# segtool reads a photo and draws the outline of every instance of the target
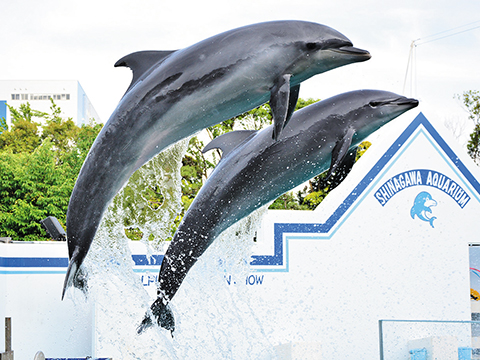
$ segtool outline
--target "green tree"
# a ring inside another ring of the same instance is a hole
[[[41,144],[41,140],[39,123],[33,119],[37,118],[40,120],[46,116],[45,113],[31,109],[29,102],[20,105],[19,109],[15,109],[7,104],[11,114],[12,126],[10,130],[4,131],[0,134],[0,149],[8,149],[15,153],[26,152],[31,152]]]
[[[24,152],[15,154],[6,152],[2,153],[0,159],[0,171],[2,175],[0,186],[1,201],[0,210],[0,232],[17,240],[44,240],[46,237],[39,221],[50,215],[54,216],[64,221],[69,197],[75,180],[67,177],[67,172],[56,164],[56,160],[52,155],[52,143],[47,140],[31,153]]]
[[[74,137],[69,139],[68,143],[70,144],[69,150],[63,153],[58,153],[60,156],[59,162],[65,163],[71,171],[70,175],[76,179],[86,157],[95,139],[102,128],[103,124],[99,124],[92,120],[88,124],[84,124],[71,133]]]
[[[464,92],[462,96],[464,104],[467,109],[469,113],[469,119],[473,121],[474,124],[478,124],[480,121],[480,91],[476,90],[471,90]]]
[[[293,191],[292,192],[288,192],[282,195],[275,200],[269,207],[269,209],[295,210],[309,210],[309,207],[304,203],[303,199],[304,199],[303,195],[301,191],[298,192],[296,197]]]
[[[3,131],[8,130],[8,126],[5,118],[0,118],[0,135]]]
[[[456,97],[463,101],[463,103],[467,110],[469,114],[469,119],[473,121],[474,127],[473,131],[470,135],[470,138],[467,144],[467,152],[476,163],[479,164],[480,158],[480,91],[476,90],[470,90],[465,92],[461,96],[457,95]]]
[[[44,113],[31,109],[29,104],[22,104],[18,110],[9,106],[12,117],[12,128],[0,133],[0,236],[6,236],[11,237],[15,240],[47,240],[46,235],[40,224],[40,220],[48,216],[56,216],[64,226],[69,198],[83,161],[101,126],[93,122],[78,128],[71,119],[64,120],[60,116],[61,110],[52,102],[51,113]],[[33,120],[38,117],[38,122]]]
[[[48,139],[51,141],[58,153],[63,154],[69,150],[71,143],[76,137],[80,129],[75,124],[71,118],[65,119],[61,118],[61,110],[51,98],[51,104],[50,108],[51,114],[44,114],[45,123],[42,127],[42,131],[41,140]]]

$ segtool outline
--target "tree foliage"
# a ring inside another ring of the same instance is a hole
[[[269,209],[288,210],[310,210],[310,208],[305,200],[305,194],[308,188],[304,187],[303,191],[298,191],[296,194],[292,191],[286,193],[277,198],[269,207]]]
[[[29,103],[23,104],[17,109],[9,107],[12,118],[12,125],[8,128],[5,121],[0,123],[3,130],[0,134],[0,237],[10,237],[15,240],[48,240],[39,222],[47,216],[55,216],[65,226],[69,198],[79,172],[87,154],[102,125],[94,122],[80,127],[76,126],[71,119],[62,119],[60,108],[52,101],[49,113],[32,110]],[[209,154],[203,154],[204,140],[208,141],[233,130],[260,130],[272,123],[272,113],[269,105],[265,104],[241,115],[206,129],[202,135],[190,138],[187,152],[183,158],[181,170],[183,211],[171,226],[173,232],[203,184],[220,159],[222,154],[218,149]],[[323,188],[325,173],[314,178],[300,191],[292,191],[282,195],[271,204],[270,209],[312,210],[323,200],[330,190],[328,186]],[[154,184],[145,185],[140,195],[148,201],[148,206],[155,210],[163,206],[163,202],[168,200]],[[140,230],[126,223],[127,236],[132,239],[140,239],[143,235]],[[311,99],[305,100],[299,99],[296,110],[318,101]],[[359,151],[360,156],[368,146]]]
[[[51,113],[44,113],[32,109],[28,103],[20,105],[19,109],[9,108],[12,118],[12,127],[0,133],[0,237],[10,237],[14,240],[47,240],[46,235],[39,222],[48,216],[56,216],[61,223],[65,224],[68,201],[77,176],[90,147],[103,125],[93,123],[78,128],[71,119],[64,119],[60,117],[61,110],[52,100]]]
[[[471,90],[464,92],[462,96],[463,102],[469,113],[469,119],[472,120],[475,125],[480,123],[480,91],[476,90]]]
[[[467,152],[477,164],[479,164],[480,158],[480,91],[476,90],[470,90],[463,93],[461,97],[457,95],[457,97],[462,100],[469,114],[469,119],[473,121],[474,127],[473,131],[470,135],[470,138],[467,144]]]

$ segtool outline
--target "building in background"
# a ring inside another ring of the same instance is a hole
[[[9,126],[11,125],[10,111],[8,109],[7,104],[17,109],[23,103],[29,102],[32,109],[44,112],[50,112],[51,98],[61,108],[61,116],[65,118],[72,118],[75,123],[79,126],[88,123],[93,118],[98,124],[101,120],[85,92],[79,82],[75,80],[0,80],[0,118],[5,117]]]
[[[6,101],[2,100],[0,100],[0,133],[3,131],[6,124],[6,123],[2,120],[7,118],[7,110]]]

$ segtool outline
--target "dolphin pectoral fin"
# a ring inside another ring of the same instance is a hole
[[[290,88],[290,94],[289,99],[288,110],[286,118],[283,127],[285,127],[289,121],[294,111],[295,111],[296,105],[298,101],[300,88],[300,84],[297,85]]]
[[[297,103],[299,87],[295,86],[295,90],[291,92],[290,85],[290,74],[285,74],[277,80],[272,89],[271,88],[270,106],[272,110],[274,124],[273,131],[273,139],[277,140],[283,128],[289,119],[289,113],[292,114],[295,107],[293,105],[293,110],[290,110],[291,101]],[[291,93],[293,94],[291,100]]]
[[[416,219],[415,218],[416,211],[415,206],[413,206],[410,211],[410,216],[411,214],[412,219]]]
[[[205,147],[201,152],[204,153],[213,149],[218,149],[222,150],[222,158],[241,143],[254,134],[258,133],[258,130],[240,130],[229,132],[217,137],[210,142]]]
[[[128,88],[125,94],[127,93],[144,73],[154,65],[162,61],[177,50],[172,51],[141,51],[132,53],[125,56],[120,59],[115,63],[114,67],[122,67],[120,66],[128,67],[132,70],[133,74],[133,78],[131,83]]]
[[[356,160],[357,150],[357,146],[348,151],[347,155],[345,156],[333,175],[332,174],[328,182],[329,190],[332,190],[338,186],[344,180],[351,170]]]
[[[175,329],[175,322],[173,314],[167,302],[163,297],[159,297],[152,305],[150,309],[146,314],[142,322],[137,328],[137,334],[140,334],[147,329],[153,326],[154,322],[152,319],[153,316],[157,323],[157,324],[166,329],[171,331],[172,337]]]
[[[337,172],[337,170],[341,165],[344,160],[344,158],[348,155],[350,146],[352,142],[353,136],[355,132],[354,128],[349,128],[346,134],[341,140],[337,142],[332,152],[332,159],[330,168],[326,178],[327,181],[331,176]]]
[[[323,189],[329,187],[329,190],[332,190],[338,186],[344,180],[351,170],[356,160],[357,151],[358,147],[355,147],[350,149],[345,157],[334,173],[329,175],[330,177],[325,176],[325,178],[320,180],[318,188]],[[322,175],[327,173],[326,170]]]

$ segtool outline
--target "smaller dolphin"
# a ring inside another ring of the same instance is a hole
[[[420,192],[416,197],[414,201],[414,205],[412,207],[410,213],[413,220],[416,215],[420,220],[424,221],[429,222],[432,228],[434,228],[433,222],[437,217],[429,217],[432,212],[431,207],[437,205],[437,203],[428,192]]]
[[[128,89],[93,144],[81,169],[69,202],[67,214],[67,233],[69,256],[69,264],[63,287],[62,299],[67,288],[73,284],[84,284],[81,266],[87,254],[107,206],[136,170],[167,147],[203,129],[234,117],[269,101],[272,108],[275,126],[270,133],[276,140],[289,120],[298,98],[300,83],[313,76],[352,63],[369,60],[370,55],[367,51],[355,48],[347,37],[332,28],[319,24],[302,21],[272,21],[238,28],[217,35],[178,51],[142,51],[127,55],[114,65],[132,68],[133,79]]]
[[[369,135],[404,112],[417,106],[419,102],[390,92],[374,90],[360,90],[342,94],[306,107],[295,113],[276,141],[271,136],[273,125],[260,131],[233,131],[216,138],[205,147],[204,152],[216,148],[224,151],[221,160],[199,192],[182,220],[166,253],[159,272],[158,298],[151,307],[151,314],[147,313],[137,331],[141,332],[153,324],[152,314],[158,324],[172,332],[175,328],[173,314],[168,306],[190,269],[220,233],[258,208],[272,201],[284,193],[328,169],[328,178],[353,163],[352,150]]]

